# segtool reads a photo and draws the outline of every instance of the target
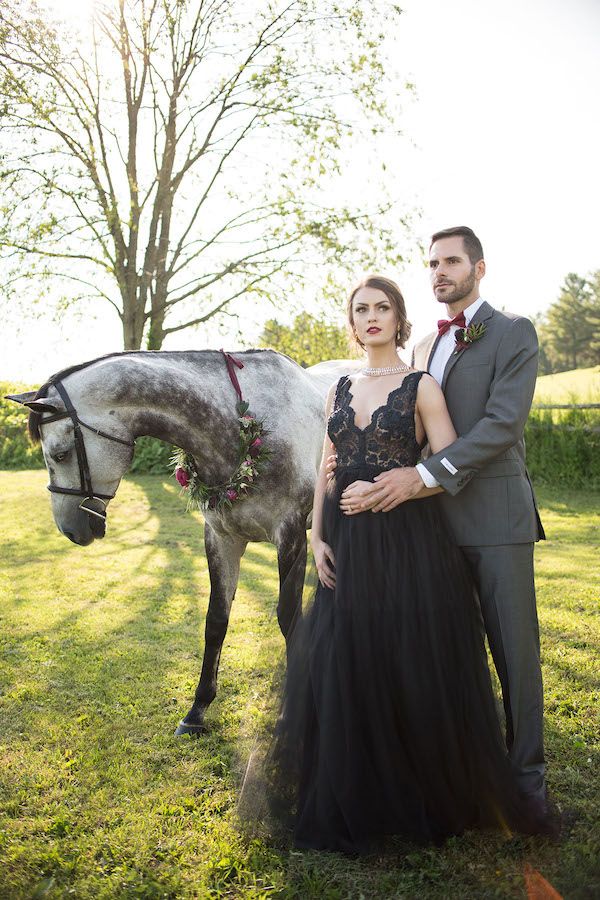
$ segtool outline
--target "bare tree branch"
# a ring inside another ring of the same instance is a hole
[[[372,262],[398,260],[396,224],[384,208],[373,215],[334,199],[327,203],[351,140],[365,140],[386,128],[390,115],[382,88],[387,64],[381,36],[397,13],[383,0],[373,0],[364,8],[350,0],[277,0],[248,9],[233,0],[97,0],[89,23],[76,33],[70,23],[55,21],[32,0],[5,0],[0,11],[0,185],[4,214],[0,227],[0,263],[8,268],[5,286],[13,284],[12,271],[48,278],[61,276],[95,293],[120,315],[125,348],[159,348],[166,336],[225,313],[246,290],[270,299],[287,273],[300,283],[310,268],[321,267],[324,279]],[[202,294],[212,298],[200,315],[189,301]]]

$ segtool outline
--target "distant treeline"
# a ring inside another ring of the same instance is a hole
[[[600,269],[585,277],[572,273],[566,276],[557,300],[551,304],[547,311],[534,318],[540,343],[540,359],[539,370],[541,375],[593,366],[600,364]]]

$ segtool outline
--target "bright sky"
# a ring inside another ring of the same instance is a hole
[[[600,267],[600,175],[600,117],[597,110],[600,91],[600,2],[594,0],[407,0],[403,22],[393,39],[398,55],[398,69],[416,83],[419,100],[407,106],[400,126],[416,146],[405,144],[399,154],[396,173],[406,195],[423,213],[415,234],[415,247],[436,229],[455,224],[468,224],[479,234],[485,250],[488,273],[482,285],[482,295],[494,305],[529,315],[544,310],[556,297],[563,278],[570,270],[583,274]],[[0,378],[38,383],[61,366],[122,347],[118,321],[106,311],[93,321],[29,322],[18,331],[12,322],[0,333]],[[403,288],[415,339],[430,331],[440,311],[430,292],[425,266],[415,261],[402,273],[394,273]],[[210,332],[183,332],[164,347],[221,346],[227,339]],[[246,325],[250,341],[261,329],[255,312]]]

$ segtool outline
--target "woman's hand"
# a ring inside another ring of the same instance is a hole
[[[337,454],[333,454],[327,457],[326,466],[326,473],[327,481],[329,481],[334,477],[337,464]]]
[[[382,492],[382,487],[369,481],[360,480],[356,480],[346,487],[341,496],[340,503],[340,508],[343,513],[347,515],[354,515],[371,508],[376,502]]]
[[[319,539],[311,543],[320,582],[325,587],[335,589],[335,561],[333,552],[331,548],[325,541]]]

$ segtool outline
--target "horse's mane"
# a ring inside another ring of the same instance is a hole
[[[48,388],[58,381],[62,380],[72,374],[87,368],[96,363],[107,359],[125,356],[133,356],[158,352],[161,351],[145,351],[120,351],[109,353],[87,361],[69,366],[53,374],[38,390],[34,399],[42,399],[46,397]],[[28,430],[30,438],[33,443],[39,443],[41,439],[40,424],[42,417],[40,413],[30,410],[28,421]],[[253,352],[259,352],[268,348],[235,351],[236,355]],[[174,353],[186,353],[190,351],[167,351]]]

